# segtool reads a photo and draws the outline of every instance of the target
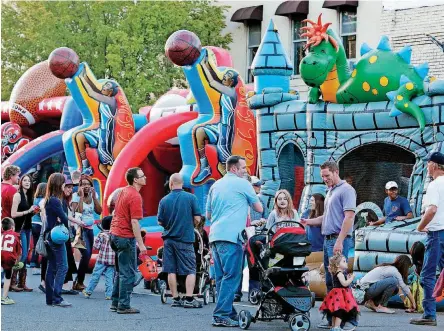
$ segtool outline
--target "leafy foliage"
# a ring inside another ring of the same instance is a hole
[[[203,45],[211,45],[227,48],[232,39],[230,34],[221,34],[225,24],[224,14],[227,7],[213,5],[209,0],[198,1],[145,1],[139,2],[101,1],[87,2],[73,1],[41,2],[35,1],[1,3],[2,55],[2,100],[8,100],[14,84],[26,70],[35,64],[46,59],[54,48],[65,46],[74,49],[82,61],[87,62],[98,78],[113,78],[122,86],[135,113],[142,106],[153,103],[160,96],[172,87],[185,87],[186,83],[182,70],[171,63],[164,55],[164,46],[167,39],[175,30],[186,29],[192,31],[198,35]]]

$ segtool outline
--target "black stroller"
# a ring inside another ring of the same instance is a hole
[[[310,316],[309,311],[315,304],[314,297],[302,275],[309,270],[305,265],[305,257],[311,253],[311,245],[307,238],[303,225],[294,221],[286,221],[286,227],[281,227],[274,232],[270,229],[251,237],[247,242],[247,256],[249,267],[258,269],[261,287],[257,294],[258,310],[253,318],[249,311],[243,310],[239,312],[239,324],[241,329],[247,329],[253,321],[270,321],[274,319],[281,319],[288,322],[291,330],[306,331],[310,329]],[[300,227],[290,227],[294,224]],[[287,223],[293,223],[289,227]]]
[[[211,298],[213,303],[216,301],[216,292],[210,278],[210,255],[208,251],[204,246],[202,237],[198,231],[194,229],[197,244],[196,257],[196,282],[193,297],[202,298],[205,305],[209,303]],[[165,305],[167,302],[167,298],[172,297],[168,283],[168,274],[165,272],[160,272],[157,280],[160,285],[160,290],[161,302]],[[178,287],[177,286],[178,293],[186,293],[185,284],[186,277],[178,275],[177,277]]]

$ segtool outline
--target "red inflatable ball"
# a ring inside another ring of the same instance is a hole
[[[65,47],[61,47],[56,49],[50,54],[49,59],[49,66],[51,71],[53,75],[61,79],[70,78],[77,72],[79,65],[79,58],[75,51],[69,48]]]
[[[165,55],[175,64],[179,66],[191,65],[197,60],[200,54],[202,47],[201,43],[199,39],[196,34],[187,30],[179,30],[172,34],[168,39],[165,45]]]

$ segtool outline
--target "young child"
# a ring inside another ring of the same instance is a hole
[[[15,304],[15,301],[14,301],[8,297],[9,290],[11,282],[12,271],[20,269],[25,265],[21,262],[18,262],[21,256],[22,252],[19,235],[15,231],[15,224],[12,218],[7,217],[2,220],[1,245],[0,243],[1,251],[1,266],[4,270],[5,278],[3,289],[3,295],[1,299],[1,305],[8,305]]]
[[[110,235],[109,233],[112,217],[105,217],[102,221],[102,227],[103,231],[95,238],[93,248],[98,250],[99,252],[95,266],[89,283],[88,287],[84,290],[82,292],[86,298],[89,298],[97,285],[103,273],[105,276],[105,300],[111,300],[113,288],[113,282],[115,270],[115,254],[110,245]]]
[[[413,308],[410,301],[401,291],[400,296],[403,299],[405,307],[408,309],[404,310],[408,313],[424,313],[422,303],[424,296],[424,292],[422,287],[420,284],[420,274],[423,266],[425,251],[425,246],[422,242],[418,241],[411,246],[410,253],[415,270],[409,274],[408,279],[408,284],[413,297],[414,297],[416,305],[416,309]]]
[[[341,323],[351,320],[355,320],[359,312],[359,308],[353,296],[351,288],[349,287],[354,278],[353,274],[347,276],[348,265],[345,257],[339,253],[329,259],[329,267],[333,280],[333,289],[328,293],[319,309],[326,314],[332,317],[332,330],[337,331],[341,331]]]

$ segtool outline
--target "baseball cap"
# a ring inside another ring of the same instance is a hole
[[[255,176],[251,176],[251,184],[254,186],[260,186],[264,184],[262,180],[259,179],[259,178]]]
[[[439,152],[435,152],[429,155],[428,160],[429,161],[442,165],[444,165],[444,154],[443,154]]]
[[[392,188],[398,188],[398,184],[397,183],[393,181],[390,181],[386,183],[385,188],[387,190],[391,189]]]

